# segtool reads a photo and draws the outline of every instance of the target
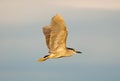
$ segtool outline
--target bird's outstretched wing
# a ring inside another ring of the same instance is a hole
[[[51,30],[50,31],[50,26],[46,26],[44,27],[43,28],[43,32],[45,36],[46,42],[46,46],[47,44],[48,49],[50,49],[49,42],[50,38],[50,34]]]
[[[60,15],[57,15],[52,18],[50,26],[47,26],[43,27],[43,32],[45,36],[46,42],[46,44],[49,50],[49,52],[53,52],[58,50],[59,49],[65,49],[66,48],[66,44],[67,34],[68,34],[67,29],[65,23],[63,19]]]
[[[65,49],[66,47],[66,43],[67,33],[68,35],[67,29],[65,23],[63,19],[60,15],[57,15],[53,17],[51,21],[50,28],[50,33],[49,46],[50,52],[52,52],[56,51],[60,49]]]

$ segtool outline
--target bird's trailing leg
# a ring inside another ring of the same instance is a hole
[[[48,59],[49,59],[49,55],[45,55],[45,56],[39,59],[38,58],[38,62],[42,62]]]

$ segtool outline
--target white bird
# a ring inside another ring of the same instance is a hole
[[[48,59],[55,58],[68,57],[73,55],[77,53],[83,53],[79,51],[76,51],[72,48],[70,48],[66,47],[66,41],[68,33],[67,30],[65,23],[62,17],[60,16],[62,15],[58,15],[58,14],[54,16],[51,21],[50,25],[48,26],[43,27],[43,32],[45,36],[46,42],[46,44],[49,50],[49,54],[47,55],[46,55],[38,60],[38,62],[42,62]]]

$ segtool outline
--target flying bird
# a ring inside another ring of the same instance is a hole
[[[79,51],[76,51],[76,50],[72,48],[66,47],[66,41],[68,33],[65,23],[61,15],[58,14],[56,15],[53,17],[52,17],[50,25],[48,26],[43,27],[43,32],[45,36],[46,42],[46,44],[49,50],[48,55],[46,55],[43,57],[39,59],[38,58],[38,62],[42,62],[48,59],[55,58],[68,57],[73,55],[77,53],[83,53]]]

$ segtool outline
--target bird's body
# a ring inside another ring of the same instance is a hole
[[[75,50],[71,48],[67,48],[66,45],[66,41],[68,33],[65,23],[63,19],[60,15],[57,15],[53,17],[49,26],[47,26],[43,27],[43,32],[45,36],[47,46],[49,50],[49,54],[45,56],[44,57],[39,59],[38,61],[41,62],[51,58],[57,58],[66,57],[73,56],[71,55],[78,53],[82,53],[78,51],[75,51]]]

